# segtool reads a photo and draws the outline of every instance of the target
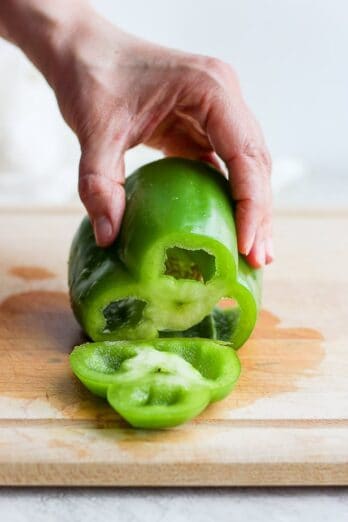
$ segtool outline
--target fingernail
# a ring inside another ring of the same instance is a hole
[[[257,253],[256,258],[258,263],[260,267],[264,266],[265,262],[265,242],[263,241],[261,242],[260,242],[257,249]]]
[[[253,235],[249,235],[251,236],[245,240],[244,243],[240,249],[239,248],[240,253],[247,256],[250,252],[252,248],[254,240],[254,236]]]
[[[270,263],[274,258],[274,252],[273,239],[271,238],[267,238],[266,243],[266,252],[267,262]]]
[[[98,245],[102,246],[106,246],[112,241],[113,231],[112,225],[109,219],[105,216],[101,216],[94,221],[94,230],[96,238]]]

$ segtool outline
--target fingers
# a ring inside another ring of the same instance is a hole
[[[171,127],[164,136],[162,133],[159,147],[166,156],[180,157],[194,160],[198,160],[209,163],[218,170],[222,170],[223,166],[221,161],[213,150],[209,141],[205,133],[199,132],[190,125],[188,126],[179,120],[179,123]]]
[[[261,162],[255,158],[245,155],[237,155],[228,162],[229,178],[232,195],[236,201],[236,222],[238,238],[238,247],[240,252],[247,256],[248,261],[253,267],[258,268],[273,261],[272,231],[271,220],[272,205],[271,200],[270,177],[266,166]]]
[[[271,217],[271,187],[270,183],[271,161],[259,127],[244,102],[233,74],[228,68],[226,70],[219,64],[219,82],[211,85],[212,94],[205,97],[207,101],[205,127],[212,146],[221,159],[225,162],[229,172],[229,178],[232,196],[236,203],[236,222],[239,252],[247,256],[248,263],[255,267],[260,267],[272,261],[273,257]]]
[[[218,156],[213,152],[208,152],[206,153],[201,155],[198,159],[201,161],[206,162],[213,166],[216,170],[223,172],[223,166],[219,160]]]
[[[117,142],[106,136],[94,137],[82,146],[79,174],[79,191],[80,197],[89,215],[94,231],[97,244],[103,247],[110,245],[115,239],[119,231],[125,207],[125,193],[123,185],[124,179],[124,166],[123,151],[117,146]]]
[[[247,260],[250,265],[256,268],[263,266],[264,264],[268,264],[272,262],[274,257],[273,252],[273,243],[271,233],[267,230],[268,226],[267,225],[263,225],[258,228],[258,231],[256,237],[252,247],[248,255],[247,256]]]
[[[273,260],[273,256],[271,216],[272,203],[271,202],[270,177],[266,167],[263,162],[255,158],[245,154],[239,154],[227,162],[232,196],[236,201],[236,208],[235,212],[238,237],[238,247],[240,252],[247,256],[248,261],[253,267],[257,268],[269,263]]]

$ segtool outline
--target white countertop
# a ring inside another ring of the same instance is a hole
[[[183,521],[198,522],[245,522],[249,520],[256,522],[295,522],[308,521],[325,522],[329,521],[342,522],[348,520],[348,488],[287,488],[256,488],[178,489],[126,489],[108,488],[94,489],[18,488],[5,488],[0,491],[0,504],[1,520],[5,522],[24,522],[28,521],[43,522],[104,522],[109,521],[132,522],[179,522]]]

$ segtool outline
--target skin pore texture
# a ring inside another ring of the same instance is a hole
[[[124,155],[128,149],[141,143],[161,150],[165,155],[205,160],[228,172],[232,197],[236,202],[236,221],[239,252],[246,255],[249,264],[257,268],[273,260],[271,217],[271,191],[270,186],[271,160],[259,126],[243,99],[236,73],[229,65],[215,58],[187,53],[163,47],[140,39],[124,32],[99,15],[84,0],[0,0],[0,35],[18,46],[39,69],[55,92],[62,116],[78,137],[82,149],[79,171],[79,194],[92,222],[97,242],[101,246],[108,246],[118,234],[125,206],[124,180],[125,176]]]

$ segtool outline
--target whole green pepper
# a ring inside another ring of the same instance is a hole
[[[211,166],[199,162],[174,158],[167,158],[149,164],[136,171],[126,181],[127,204],[119,239],[109,248],[100,248],[96,245],[90,221],[85,218],[76,234],[71,248],[69,264],[69,282],[71,301],[75,315],[88,335],[94,340],[137,339],[149,339],[161,336],[198,336],[215,338],[230,342],[235,349],[241,346],[249,336],[256,322],[261,296],[261,274],[259,270],[252,269],[238,252],[232,204],[229,193],[227,180]],[[221,311],[217,305],[222,298],[232,298],[236,304],[235,309]]]
[[[236,352],[223,343],[206,339],[155,339],[147,341],[124,341],[88,343],[75,348],[70,356],[70,363],[75,374],[92,393],[107,399],[110,405],[126,420],[134,427],[147,429],[172,427],[195,417],[210,403],[222,399],[231,391],[240,373],[240,365]]]

